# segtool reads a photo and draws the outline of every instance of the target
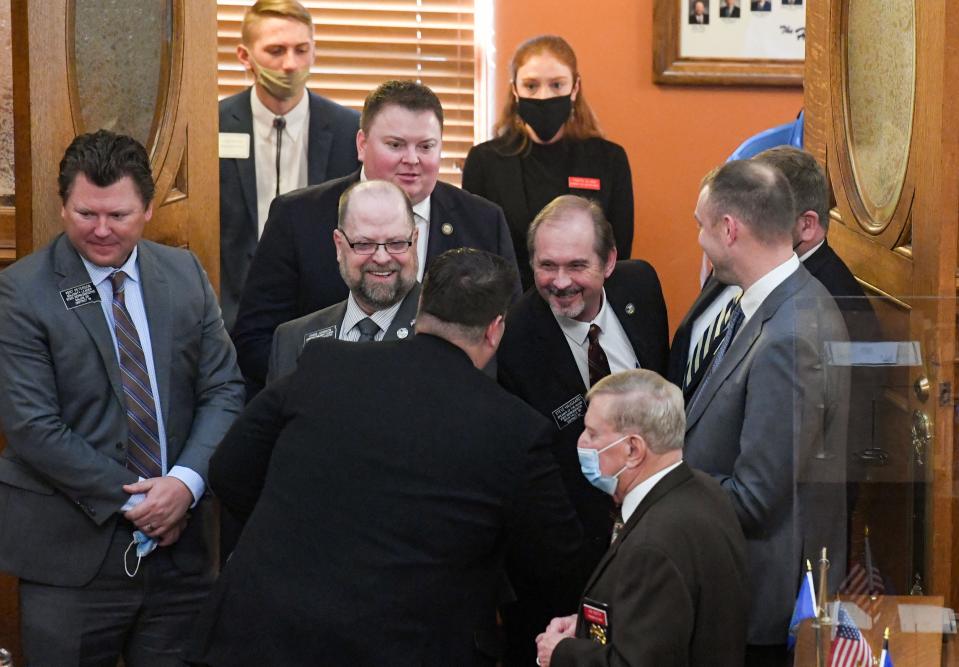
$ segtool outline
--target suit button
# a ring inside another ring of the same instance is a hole
[[[121,450],[121,452],[124,448],[123,443],[121,442],[117,442],[116,445],[115,444],[117,450]]]
[[[87,510],[91,516],[96,516],[96,511],[95,509],[91,507],[87,507]]]

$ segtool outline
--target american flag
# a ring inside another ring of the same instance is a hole
[[[864,545],[864,559],[865,563],[857,562],[851,567],[847,575],[839,587],[838,593],[849,599],[862,609],[869,616],[875,621],[878,615],[880,604],[878,597],[885,594],[885,586],[879,569],[874,565],[869,540],[869,531],[868,526],[865,530]]]
[[[829,663],[829,667],[869,667],[872,662],[872,655],[870,647],[843,606],[837,603],[838,613],[838,625],[836,635],[831,645]]]

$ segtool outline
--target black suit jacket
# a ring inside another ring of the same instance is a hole
[[[582,475],[576,451],[576,442],[583,430],[583,413],[560,430],[553,416],[554,411],[570,401],[585,395],[587,390],[565,338],[547,302],[532,288],[508,312],[506,329],[497,357],[498,380],[503,387],[523,399],[553,423],[553,450],[574,506],[583,524],[587,545],[581,580],[574,588],[578,591],[608,546],[612,524],[611,513],[613,506],[610,496],[592,487]],[[652,266],[643,260],[629,260],[617,263],[615,270],[605,284],[607,298],[631,343],[641,366],[660,373],[665,371],[668,353],[667,314],[659,280]]]
[[[359,171],[348,176],[292,192],[275,198],[242,295],[238,317],[232,333],[242,371],[247,380],[249,396],[261,388],[266,377],[273,333],[278,325],[342,301],[347,297],[348,290],[340,275],[332,235],[336,227],[339,196],[351,185],[360,179]],[[460,247],[471,247],[489,251],[515,262],[515,256],[504,217],[499,207],[443,182],[437,182],[431,196],[430,227],[427,251],[427,269],[431,259],[447,250]]]
[[[691,13],[688,20],[689,24],[698,25],[695,13]],[[703,20],[701,25],[709,25],[709,17],[708,13],[703,15]]]
[[[470,150],[463,168],[463,188],[501,206],[508,222],[524,288],[533,285],[526,240],[528,226],[539,211],[530,209],[523,184],[523,156],[509,155],[502,139],[494,139],[475,146]],[[575,194],[597,201],[603,209],[613,228],[619,259],[628,259],[631,255],[634,226],[634,205],[630,165],[624,149],[619,145],[600,138],[569,142],[570,176],[599,180],[599,190],[570,188],[554,195]]]
[[[212,665],[335,665],[448,666],[493,665],[491,638],[503,555],[548,592],[577,549],[581,535],[549,449],[550,427],[539,415],[476,369],[463,351],[440,338],[421,334],[405,340],[362,345],[326,339],[306,346],[296,372],[271,384],[250,404],[219,447],[209,466],[211,485],[229,511],[249,520],[199,622],[197,659]]]
[[[256,248],[258,235],[257,212],[257,196],[251,103],[252,88],[219,101],[219,131],[225,133],[243,133],[251,136],[250,156],[246,159],[220,158],[221,301],[224,321],[228,329],[233,326],[243,285]],[[308,91],[310,107],[307,156],[307,181],[310,185],[346,175],[359,167],[355,143],[359,120],[359,113]]]
[[[659,481],[637,507],[587,583],[577,620],[576,638],[559,642],[550,661],[556,667],[619,665],[654,665],[658,667],[715,666],[741,667],[744,657],[748,600],[744,537],[730,502],[718,484],[703,473],[691,471],[683,462]],[[591,640],[582,603],[607,605],[606,646]]]
[[[725,18],[740,18],[740,8],[738,7],[729,8],[724,6],[720,8],[720,17]]]

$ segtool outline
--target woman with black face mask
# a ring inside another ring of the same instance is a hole
[[[507,102],[494,128],[495,138],[473,147],[467,156],[463,170],[463,188],[502,206],[510,228],[524,289],[530,287],[533,282],[526,241],[527,228],[537,213],[558,195],[575,194],[597,200],[613,228],[619,259],[630,258],[633,235],[634,209],[630,165],[622,147],[603,138],[595,118],[584,97],[575,54],[569,44],[561,37],[544,35],[529,39],[519,46],[510,63],[511,83]]]

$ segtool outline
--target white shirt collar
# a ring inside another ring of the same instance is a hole
[[[825,238],[812,248],[799,257],[799,262],[804,262],[818,250],[825,242]]]
[[[744,322],[749,320],[758,309],[771,292],[797,270],[801,266],[798,258],[793,252],[787,260],[770,271],[752,285],[744,292],[740,303],[744,316]]]
[[[682,458],[679,461],[655,473],[632,489],[626,496],[622,504],[621,511],[624,523],[628,521],[631,516],[642,501],[660,480],[682,463]]]
[[[82,254],[78,253],[94,285],[99,285],[103,280],[108,279],[115,271],[123,271],[126,275],[126,279],[131,280],[136,283],[140,282],[138,265],[137,261],[138,257],[138,246],[135,246],[129,257],[123,265],[119,267],[106,267],[95,265],[83,256]]]
[[[308,119],[309,109],[309,93],[305,90],[300,102],[283,116],[286,122],[283,139],[294,144],[303,136],[303,128]],[[254,124],[254,131],[262,137],[268,137],[273,130],[273,122],[276,115],[265,106],[259,98],[254,87],[251,91],[251,106]]]
[[[608,331],[608,317],[612,314],[609,308],[604,287],[601,294],[602,301],[601,307],[595,318],[588,322],[584,322],[570,318],[553,314],[563,333],[577,345],[582,346],[586,344],[590,327],[594,323],[598,325],[602,333]]]

